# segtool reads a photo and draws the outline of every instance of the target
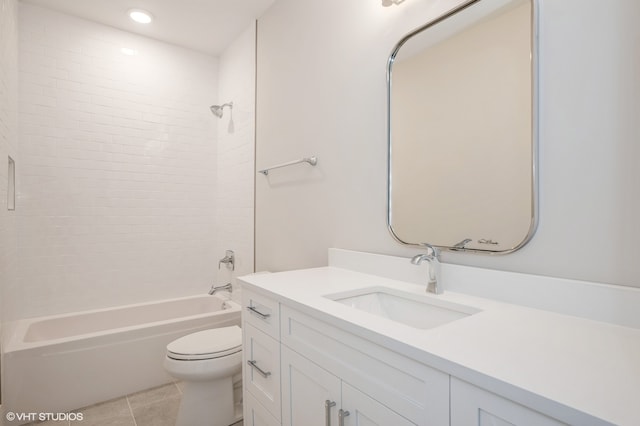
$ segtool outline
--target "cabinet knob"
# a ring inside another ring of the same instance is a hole
[[[344,426],[344,418],[350,415],[349,411],[346,411],[340,408],[338,412],[339,426]]]
[[[331,426],[331,408],[335,406],[336,402],[328,400],[325,400],[325,425],[327,426]]]

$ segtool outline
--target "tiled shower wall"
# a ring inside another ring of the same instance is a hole
[[[16,246],[16,229],[15,212],[7,211],[8,167],[8,156],[12,157],[19,164],[17,153],[17,111],[18,91],[17,68],[18,42],[17,17],[18,13],[16,0],[0,0],[0,323],[4,321],[7,307],[5,292],[6,286],[12,282],[17,251]]]
[[[216,272],[216,138],[218,121],[209,111],[209,105],[217,102],[217,60],[213,57],[30,5],[21,4],[19,21],[20,123],[19,254],[18,279],[6,296],[14,302],[7,313],[10,318],[38,316],[206,292]],[[136,49],[137,55],[125,56],[120,48]]]
[[[240,300],[240,291],[233,278],[254,272],[254,247],[253,243],[254,231],[254,163],[255,103],[255,23],[242,33],[223,53],[220,58],[219,77],[219,103],[234,102],[232,113],[225,107],[223,118],[218,121],[218,213],[217,220],[218,256],[222,257],[226,249],[234,250],[236,258],[236,267],[233,273],[223,267],[218,274],[217,285],[223,284],[230,281],[234,282],[234,300]]]

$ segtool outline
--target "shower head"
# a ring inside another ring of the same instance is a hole
[[[213,105],[209,108],[213,114],[219,118],[222,118],[223,114],[223,108],[228,106],[231,110],[233,106],[233,102],[229,102],[222,105]]]

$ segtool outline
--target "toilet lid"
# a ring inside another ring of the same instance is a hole
[[[217,358],[229,355],[240,351],[242,343],[242,333],[240,327],[236,326],[217,328],[193,333],[175,340],[167,345],[167,356],[174,359],[183,360],[196,360]]]

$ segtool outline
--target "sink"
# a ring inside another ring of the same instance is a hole
[[[328,295],[324,297],[353,308],[419,329],[427,329],[439,326],[480,312],[480,310],[472,307],[438,299],[434,297],[424,296],[383,287],[370,287],[353,291]]]

